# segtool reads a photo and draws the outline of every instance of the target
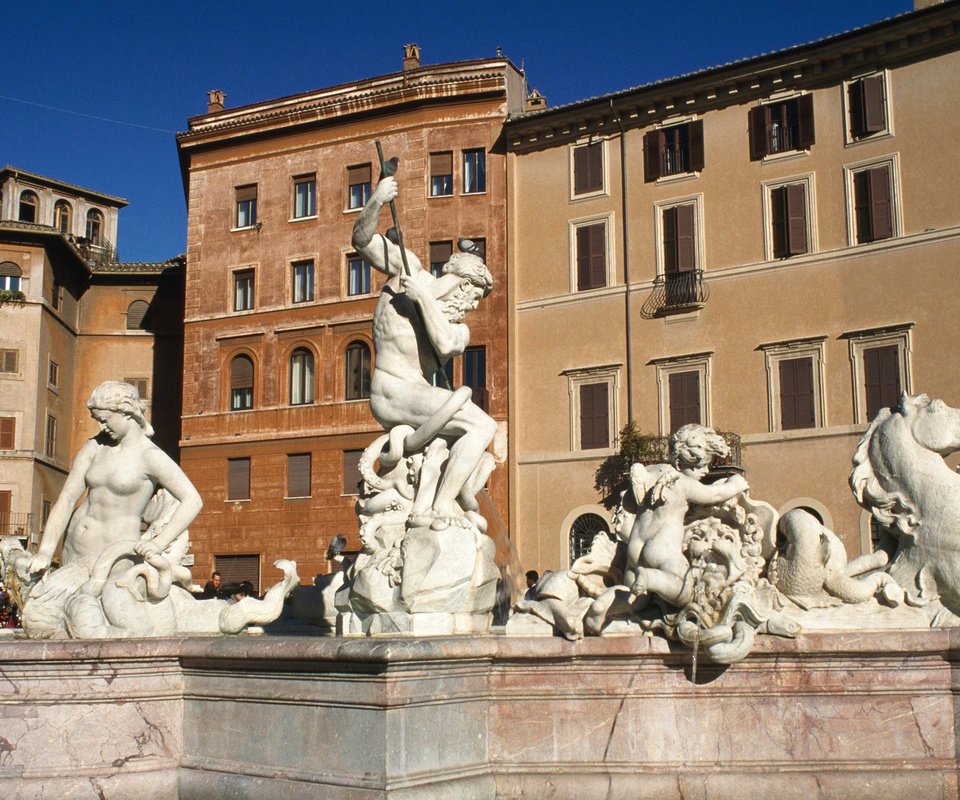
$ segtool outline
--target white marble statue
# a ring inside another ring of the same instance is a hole
[[[373,267],[389,276],[380,294],[373,321],[375,355],[370,397],[372,414],[387,432],[365,450],[360,463],[363,482],[357,507],[364,550],[347,575],[336,605],[344,612],[344,633],[404,632],[445,633],[486,630],[499,575],[493,561],[494,543],[484,535],[488,524],[480,513],[477,498],[495,464],[487,450],[497,430],[496,422],[472,401],[469,386],[454,391],[434,385],[433,377],[449,359],[463,353],[470,340],[464,318],[492,288],[493,280],[481,257],[472,252],[454,253],[438,278],[423,268],[417,256],[394,242],[400,237],[376,233],[383,207],[393,202],[399,192],[395,177],[382,177],[353,228],[353,245]]]
[[[265,624],[280,614],[284,598],[298,581],[295,562],[276,561],[285,576],[261,601],[250,597],[237,603],[215,600],[196,600],[186,589],[192,578],[182,560],[189,546],[188,527],[202,508],[201,497],[181,469],[150,440],[153,433],[135,386],[110,380],[95,388],[87,405],[101,432],[81,447],[59,497],[51,509],[37,553],[31,556],[8,539],[0,549],[5,574],[17,584],[24,630],[30,638],[94,638],[171,635],[184,632],[237,633],[249,624]],[[51,560],[62,543],[59,568],[51,568]]]

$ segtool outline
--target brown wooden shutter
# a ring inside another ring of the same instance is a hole
[[[252,388],[254,380],[254,370],[252,361],[247,356],[236,356],[231,363],[231,389],[239,389]]]
[[[606,281],[605,224],[599,223],[577,227],[576,235],[577,261],[577,288],[581,291],[605,286]]]
[[[677,236],[677,207],[672,207],[663,210],[662,218],[663,232],[664,269],[667,276],[674,274],[678,271]]]
[[[882,131],[886,128],[886,118],[884,100],[884,79],[882,75],[875,75],[864,78],[856,83],[861,86],[860,92],[861,100],[860,135],[865,135]]]
[[[677,270],[681,272],[692,271],[696,269],[696,247],[694,217],[694,205],[688,204],[675,207],[677,211]]]
[[[574,148],[573,156],[574,160],[574,194],[582,194],[587,191],[588,179],[588,159],[587,148],[584,146]]]
[[[787,430],[813,427],[815,422],[815,414],[813,388],[813,364],[810,358],[785,359],[779,362],[781,425],[781,430]]]
[[[590,175],[588,189],[590,191],[600,191],[603,187],[603,142],[595,142],[587,147],[588,152],[589,174]]]
[[[786,187],[779,187],[771,191],[771,199],[773,246],[773,253],[775,258],[785,258],[789,253],[788,243],[789,239],[787,224],[787,194]]]
[[[7,450],[15,449],[16,418],[12,417],[0,417],[0,449]]]
[[[768,153],[769,143],[769,115],[767,106],[760,105],[750,109],[748,116],[750,156],[751,160],[760,160]]]
[[[347,450],[343,452],[343,495],[357,495],[359,491],[358,485],[362,477],[358,467],[363,450]]]
[[[689,123],[689,150],[690,156],[689,171],[694,172],[702,171],[704,167],[704,147],[703,124],[703,120],[697,120]]]
[[[868,171],[864,170],[854,174],[854,207],[856,230],[856,243],[865,243],[873,241],[870,194],[870,183]]]
[[[348,184],[353,185],[371,182],[371,165],[368,163],[361,165],[357,165],[348,167]]]
[[[257,197],[257,184],[242,186],[236,188],[236,200],[239,202],[250,200],[255,200]]]
[[[141,300],[137,300],[130,304],[127,311],[126,320],[126,330],[138,330],[142,328],[144,318],[149,308],[148,302]]]
[[[287,497],[311,497],[311,453],[300,453],[287,455]]]
[[[215,555],[215,570],[220,573],[223,588],[232,588],[247,580],[253,585],[255,594],[259,594],[259,567],[260,555]]]
[[[893,235],[890,193],[889,169],[886,165],[867,170],[869,177],[870,210],[872,234],[871,241],[886,239]]]
[[[645,182],[652,182],[657,180],[661,176],[662,154],[662,135],[661,131],[655,130],[646,133],[643,140],[644,144],[644,176]]]
[[[16,263],[9,261],[0,263],[0,277],[22,277],[22,270]]]
[[[603,142],[595,142],[591,144],[575,147],[574,152],[574,194],[581,194],[601,190],[603,186]]]
[[[581,384],[580,389],[580,417],[581,449],[588,449],[605,448],[609,446],[609,426],[608,383],[598,383],[596,384]]]
[[[444,264],[449,260],[452,253],[452,242],[448,241],[444,242],[430,242],[430,264],[432,265],[437,263]]]
[[[250,499],[250,458],[245,458],[228,459],[228,473],[227,500],[245,500]]]
[[[434,153],[430,154],[430,172],[431,176],[447,176],[453,174],[453,154],[451,150],[450,152]]]
[[[785,187],[786,212],[785,217],[787,235],[787,254],[792,255],[804,254],[808,251],[806,209],[804,184],[790,184]]]
[[[12,491],[8,490],[0,490],[0,536],[6,535],[11,533],[10,517],[12,506]]]
[[[0,351],[0,372],[7,373],[18,373],[18,359],[19,351],[14,349],[10,349]]]
[[[671,433],[686,424],[701,422],[701,416],[699,382],[699,373],[695,371],[675,373],[669,374],[669,405]]]
[[[873,420],[882,408],[893,407],[898,403],[901,392],[899,350],[896,345],[864,349],[863,358],[867,420]]]
[[[797,98],[798,118],[798,131],[799,135],[798,148],[803,149],[810,147],[815,143],[815,131],[813,101],[813,94],[808,94]]]

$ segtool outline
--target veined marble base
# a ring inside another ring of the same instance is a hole
[[[389,635],[406,636],[463,635],[483,634],[488,633],[491,627],[491,614],[487,613],[480,614],[437,612],[408,613],[403,611],[364,614],[342,613],[338,616],[337,627],[338,635],[345,636]]]
[[[579,641],[523,636],[328,638],[255,636],[85,642],[0,641],[0,796],[7,798],[59,798],[187,800],[241,798],[333,800],[599,798],[958,798],[956,702],[953,694],[960,630],[811,633],[793,641],[761,636],[747,660],[724,669],[700,661],[694,685],[690,652],[674,651],[663,639],[632,635]]]

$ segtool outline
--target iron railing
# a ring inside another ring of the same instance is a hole
[[[6,536],[11,535],[23,538],[28,538],[32,537],[33,514],[28,512],[27,513],[17,512],[0,512],[0,536]]]
[[[698,308],[704,305],[710,294],[704,278],[703,270],[693,270],[656,276],[651,294],[641,309],[642,316],[647,319],[672,313]]]

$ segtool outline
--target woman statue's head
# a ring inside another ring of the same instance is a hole
[[[105,381],[98,385],[93,391],[86,405],[91,412],[98,409],[122,414],[136,421],[148,437],[153,437],[154,430],[145,417],[146,408],[139,396],[137,388],[131,384],[119,381]]]
[[[677,429],[671,437],[670,448],[671,462],[675,468],[680,469],[690,468],[695,469],[707,468],[715,457],[726,457],[729,453],[729,448],[723,438],[712,429],[698,424],[687,424]]]

